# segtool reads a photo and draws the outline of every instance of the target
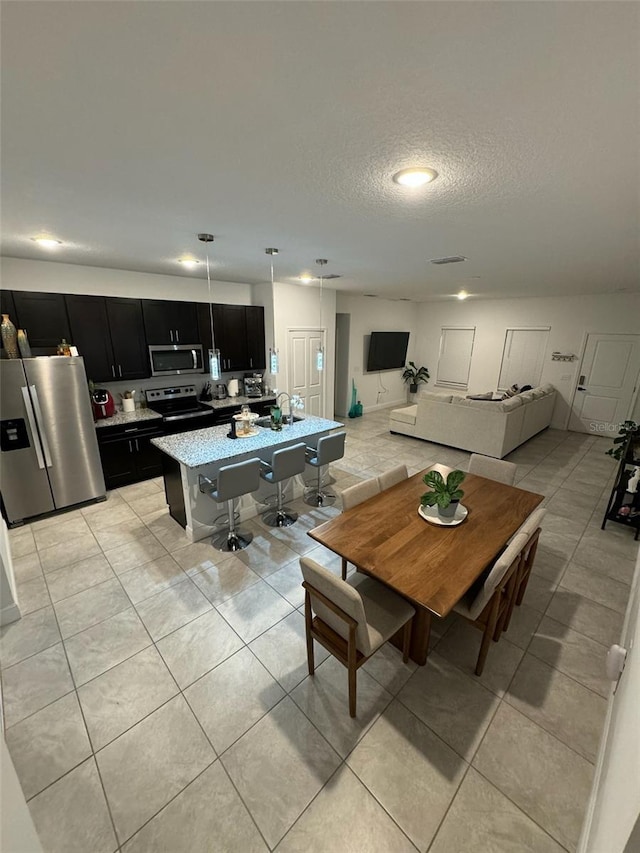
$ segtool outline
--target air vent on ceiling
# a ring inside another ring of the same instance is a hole
[[[324,276],[323,275],[323,280],[325,281],[342,278],[342,276],[338,274],[329,274]]]
[[[364,293],[366,294],[362,294],[366,297],[374,298],[378,298],[376,294],[370,293]]]
[[[455,263],[459,263],[465,261],[467,258],[463,256],[450,256],[446,257],[430,259],[430,263],[438,265],[450,264]]]
[[[397,301],[402,301],[409,302],[413,301],[412,299],[404,297],[400,297]]]

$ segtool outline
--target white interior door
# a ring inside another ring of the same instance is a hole
[[[304,410],[307,414],[324,417],[324,371],[320,372],[317,368],[317,354],[320,347],[324,345],[324,330],[316,329],[289,329],[288,334],[288,363],[289,391],[300,396],[304,402]]]
[[[640,367],[640,335],[589,334],[580,372],[578,385],[574,398],[569,428],[578,431],[604,434],[617,433],[619,424],[630,416],[635,397]]]

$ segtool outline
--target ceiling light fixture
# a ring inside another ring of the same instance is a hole
[[[462,290],[458,292],[457,297],[460,300],[466,300],[469,295],[467,291],[463,290]]]
[[[320,330],[320,342],[316,358],[316,367],[319,372],[324,371],[324,353],[323,340],[322,313],[323,280],[323,268],[327,263],[327,259],[316,259],[316,263],[320,266],[319,287],[319,296],[320,320],[319,324]]]
[[[270,347],[269,352],[269,370],[272,375],[277,375],[279,371],[279,352],[274,342],[273,347]],[[271,247],[273,248],[266,248],[264,252],[270,256],[271,287],[272,285],[271,298],[273,298],[274,282],[274,269],[273,256],[279,253],[279,249]]]
[[[43,248],[54,249],[61,245],[62,245],[62,241],[51,237],[46,235],[34,237],[30,238]]]
[[[194,258],[190,257],[185,257],[180,259],[179,257],[178,262],[182,264],[185,268],[190,269],[194,269],[198,264],[199,266],[200,261]]]
[[[304,284],[309,284],[314,280],[314,276],[313,276],[309,274],[304,274],[299,277],[300,282]]]
[[[215,348],[213,314],[210,273],[209,254],[208,244],[214,241],[214,235],[206,233],[199,233],[197,236],[200,241],[205,243],[206,249],[206,265],[208,288],[208,294],[211,338],[211,349],[209,349],[209,371],[212,380],[219,381],[220,377],[220,351]]]
[[[415,167],[401,170],[393,175],[393,181],[399,185],[414,188],[422,186],[433,181],[438,177],[438,173],[431,168]]]

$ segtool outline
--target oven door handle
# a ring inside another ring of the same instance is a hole
[[[197,356],[196,351],[197,350],[193,349],[191,351],[193,364],[193,368],[197,370]]]

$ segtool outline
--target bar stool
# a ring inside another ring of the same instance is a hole
[[[317,468],[318,472],[317,486],[313,486],[305,489],[304,502],[312,506],[330,506],[335,502],[336,498],[335,494],[322,490],[322,467],[343,457],[346,434],[345,431],[322,437],[318,441],[316,448],[307,447],[307,464]]]
[[[252,533],[238,530],[235,525],[234,499],[255,491],[259,488],[261,459],[253,458],[240,463],[224,466],[219,469],[217,478],[213,481],[203,475],[199,475],[199,488],[202,493],[206,494],[218,503],[227,502],[228,526],[213,535],[211,542],[218,550],[234,552],[246,548],[254,538]]]
[[[283,481],[303,472],[305,468],[306,445],[302,442],[273,452],[270,465],[262,461],[261,466],[260,477],[269,483],[277,485],[277,501],[275,509],[268,511],[262,517],[266,525],[273,527],[289,527],[297,521],[298,514],[292,511],[284,511],[284,494]]]

